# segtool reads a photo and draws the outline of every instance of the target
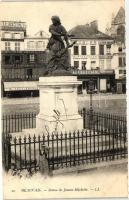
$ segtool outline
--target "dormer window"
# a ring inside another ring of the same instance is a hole
[[[20,39],[20,33],[14,33],[14,38],[16,39]]]

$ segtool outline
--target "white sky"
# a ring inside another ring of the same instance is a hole
[[[48,32],[48,28],[51,23],[51,16],[54,15],[59,15],[61,19],[62,23],[66,28],[68,31],[76,25],[85,24],[94,20],[98,20],[99,30],[100,30],[104,32],[107,25],[107,22],[110,26],[112,15],[113,12],[116,15],[120,7],[123,6],[124,8],[124,0],[89,0],[81,1],[77,0],[79,1],[56,1],[34,2],[1,2],[0,5],[0,14],[1,12],[0,20],[19,20],[27,22],[27,33],[28,35],[32,35],[40,30],[45,30],[43,31]]]

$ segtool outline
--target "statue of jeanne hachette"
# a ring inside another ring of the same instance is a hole
[[[47,71],[44,73],[47,75],[64,75],[70,73],[69,70],[70,67],[69,60],[68,48],[72,47],[75,43],[74,41],[71,45],[69,42],[68,37],[69,37],[72,35],[68,35],[66,30],[63,25],[62,25],[59,17],[57,16],[52,16],[51,21],[52,19],[52,23],[49,27],[49,32],[51,33],[51,37],[50,38],[47,46],[48,52],[48,56]]]

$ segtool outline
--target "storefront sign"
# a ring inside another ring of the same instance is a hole
[[[15,91],[30,90],[38,90],[38,81],[30,81],[26,82],[27,81],[23,82],[4,82],[4,90],[7,91]]]

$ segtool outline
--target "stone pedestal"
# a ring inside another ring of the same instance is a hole
[[[81,116],[80,116],[78,112],[77,97],[77,86],[82,83],[80,82],[82,81],[77,81],[77,77],[75,76],[52,76],[50,77],[40,77],[39,80],[40,103],[40,111],[36,118],[36,133],[40,134],[41,133],[50,133],[50,135],[53,131],[54,133],[59,132],[72,131],[80,129],[83,129],[83,120]]]

